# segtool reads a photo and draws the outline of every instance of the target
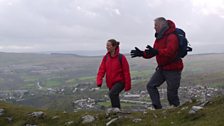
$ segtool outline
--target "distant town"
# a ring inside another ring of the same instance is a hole
[[[110,102],[107,94],[104,94],[104,96],[100,98],[92,96],[93,95],[88,96],[88,94],[97,94],[102,89],[94,87],[92,83],[76,84],[77,85],[71,88],[65,87],[67,88],[49,88],[43,89],[37,81],[37,90],[39,90],[40,91],[20,90],[0,90],[0,99],[1,101],[12,102],[18,104],[20,104],[22,101],[26,101],[26,98],[38,95],[43,97],[46,96],[63,95],[70,94],[75,96],[79,94],[87,94],[80,98],[75,100],[71,99],[71,105],[74,111],[76,111],[82,109],[93,109],[102,110],[109,106],[105,106],[101,105],[98,103],[105,102]],[[224,89],[213,88],[209,88],[205,86],[197,85],[196,86],[182,87],[180,87],[179,93],[182,104],[188,101],[195,100],[199,100],[204,101],[208,100],[213,97],[219,95],[224,94]],[[151,104],[152,103],[148,100],[150,99],[147,91],[145,90],[141,90],[137,91],[131,91],[127,93],[125,92],[121,93],[120,97],[122,104],[129,104],[131,105],[127,108],[132,110],[133,111],[141,111],[147,109]],[[167,106],[166,97],[166,92],[167,92],[165,88],[159,88],[159,89],[161,100],[165,106]]]

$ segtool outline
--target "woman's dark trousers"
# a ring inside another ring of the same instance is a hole
[[[122,83],[117,83],[114,85],[113,86],[110,90],[109,92],[109,96],[111,101],[111,104],[113,108],[121,108],[120,103],[119,94],[124,88],[124,84]]]

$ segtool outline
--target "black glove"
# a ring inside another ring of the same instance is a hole
[[[142,51],[136,47],[135,46],[135,50],[131,50],[130,55],[131,53],[131,58],[138,57],[144,56],[143,55],[143,51]]]
[[[145,51],[147,55],[152,54],[154,56],[158,54],[158,50],[157,50],[153,48],[149,45],[146,46],[147,50],[145,50]]]

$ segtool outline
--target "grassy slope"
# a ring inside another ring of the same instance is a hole
[[[166,110],[158,110],[154,111],[148,110],[146,114],[144,114],[141,112],[134,112],[130,114],[125,115],[121,115],[121,118],[114,122],[111,126],[171,126],[169,125],[176,126],[224,126],[224,97],[219,97],[214,99],[207,104],[204,109],[199,111],[195,114],[192,115],[188,113],[192,105],[198,104],[196,103],[188,103],[178,108]],[[27,114],[36,111],[41,111],[33,108],[29,108],[22,106],[17,106],[0,102],[0,108],[4,108],[6,111],[4,115],[0,117],[0,126],[22,126],[26,124],[36,124],[39,126],[63,126],[66,122],[70,121],[74,121],[73,126],[82,126],[81,117],[88,114],[92,115],[97,118],[94,122],[90,124],[85,125],[92,126],[104,126],[107,121],[106,117],[104,112],[94,111],[81,111],[74,113],[66,113],[53,111],[41,110],[46,113],[45,117],[42,119],[30,118]],[[136,118],[140,118],[143,120],[135,124],[132,120]],[[6,117],[13,117],[13,121],[10,123],[7,122]],[[56,115],[60,117],[57,119],[52,119],[52,117]]]

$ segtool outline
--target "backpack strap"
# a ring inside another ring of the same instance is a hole
[[[122,57],[123,55],[119,53],[118,57],[121,65],[122,67]]]

